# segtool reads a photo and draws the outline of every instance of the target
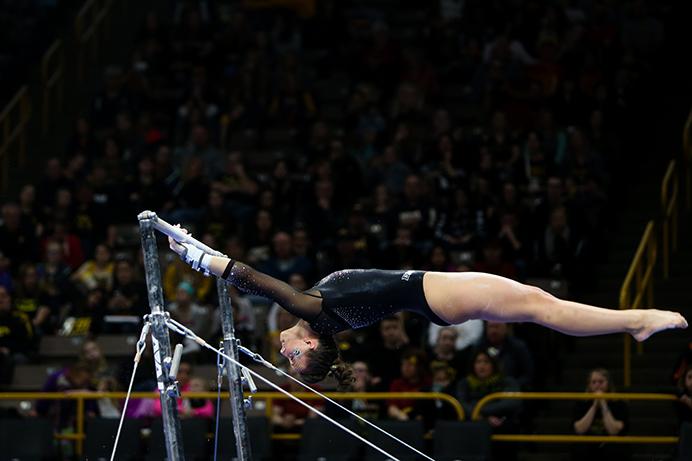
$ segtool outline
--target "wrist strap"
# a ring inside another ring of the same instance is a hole
[[[229,260],[225,269],[221,277],[223,279],[227,279],[236,261],[233,259],[228,258],[230,259]]]

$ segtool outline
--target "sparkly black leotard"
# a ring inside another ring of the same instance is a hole
[[[298,292],[287,284],[257,271],[242,263],[235,263],[230,270],[226,271],[226,279],[241,290],[273,299],[288,311],[309,323],[311,328],[320,334],[333,334],[343,330],[361,328],[374,323],[399,311],[411,311],[424,315],[431,321],[439,325],[448,325],[431,310],[426,300],[423,289],[423,271],[398,271],[349,269],[332,273],[305,292]]]

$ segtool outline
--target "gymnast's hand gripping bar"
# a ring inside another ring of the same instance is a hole
[[[180,227],[174,226],[162,219],[158,217],[156,213],[148,210],[141,212],[138,216],[138,220],[150,220],[154,228],[169,237],[180,243],[187,243],[196,247],[213,256],[225,256],[220,252],[206,245],[205,244],[182,231]]]

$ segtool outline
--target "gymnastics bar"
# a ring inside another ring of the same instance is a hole
[[[139,222],[147,287],[148,297],[151,313],[149,317],[151,324],[151,336],[158,390],[161,403],[163,427],[167,457],[168,461],[184,461],[184,455],[181,432],[181,427],[178,415],[176,397],[180,394],[175,380],[170,378],[168,371],[165,366],[165,360],[171,356],[170,340],[164,314],[164,302],[156,239],[153,222],[150,217],[143,213],[138,216]]]
[[[225,369],[229,385],[233,429],[236,442],[236,451],[237,459],[241,461],[248,461],[252,460],[246,421],[246,417],[242,384],[242,375],[238,366],[226,362]],[[237,341],[235,337],[232,308],[227,285],[223,280],[217,278],[217,286],[221,318],[222,322],[223,346],[224,350],[237,361],[238,357]],[[140,222],[144,219],[151,223],[153,228],[177,241],[191,244],[213,255],[220,256],[224,255],[181,231],[179,227],[175,227],[159,217],[153,211],[144,211],[138,215]]]

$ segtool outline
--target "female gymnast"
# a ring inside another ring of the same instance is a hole
[[[301,320],[294,326],[280,333],[281,352],[289,361],[291,366],[309,383],[318,382],[331,373],[344,389],[350,384],[351,374],[348,365],[340,359],[333,334],[347,329],[364,327],[403,310],[420,313],[438,325],[458,324],[471,319],[478,319],[508,322],[533,322],[572,336],[585,336],[625,332],[641,342],[658,331],[673,328],[687,328],[687,322],[679,313],[649,309],[645,310],[613,310],[559,299],[540,289],[492,274],[473,272],[445,273],[439,272],[348,269],[331,273],[305,292],[299,292],[287,284],[230,258],[213,256],[188,243],[181,243],[169,238],[169,247],[196,270],[220,277],[244,291],[272,299]]]

